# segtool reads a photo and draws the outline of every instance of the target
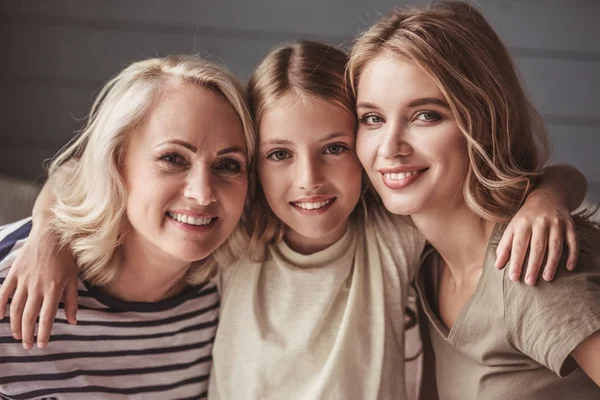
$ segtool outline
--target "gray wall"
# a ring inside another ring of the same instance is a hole
[[[262,0],[232,0],[210,1],[188,0],[60,0],[5,0],[0,3],[0,46],[4,54],[0,67],[0,84],[3,100],[0,110],[0,173],[31,179],[44,174],[40,163],[60,148],[81,125],[94,93],[100,85],[130,62],[158,54],[195,52],[214,60],[220,60],[244,80],[262,57],[279,42],[303,38],[321,39],[349,45],[355,35],[392,7],[406,4],[423,5],[428,1],[356,0],[308,0],[298,1]],[[554,161],[572,163],[585,174],[594,191],[600,192],[600,163],[596,161],[600,145],[600,110],[597,97],[600,91],[600,0],[479,0],[479,6],[501,35],[514,57],[532,99],[543,115],[554,141]]]

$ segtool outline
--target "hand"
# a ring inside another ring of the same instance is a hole
[[[40,315],[37,339],[37,346],[42,349],[47,346],[61,296],[64,294],[65,313],[69,324],[76,324],[77,300],[77,271],[74,259],[71,253],[66,250],[59,250],[53,233],[45,228],[35,229],[35,224],[30,235],[17,257],[0,289],[0,319],[4,318],[4,312],[10,296],[13,295],[10,310],[11,329],[15,339],[21,340],[25,349],[32,349],[37,316]]]
[[[529,247],[529,256],[525,281],[529,285],[535,285],[539,275],[545,255],[547,254],[543,277],[547,282],[554,278],[563,249],[564,242],[566,242],[569,252],[567,263],[567,269],[573,271],[578,260],[579,244],[573,219],[567,207],[553,197],[543,194],[538,194],[534,191],[529,196],[526,202],[514,217],[506,229],[497,249],[496,268],[502,268],[510,258],[509,275],[512,282],[520,279],[526,254]]]

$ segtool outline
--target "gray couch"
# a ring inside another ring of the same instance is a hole
[[[34,202],[41,189],[39,185],[34,184],[15,178],[0,175],[0,226],[5,224],[30,216]]]

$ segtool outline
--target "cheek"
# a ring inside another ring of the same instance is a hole
[[[361,133],[359,132],[357,136],[356,143],[356,153],[359,160],[362,165],[368,170],[368,167],[372,162],[376,153],[376,146],[375,138],[371,136],[371,137],[366,133]]]

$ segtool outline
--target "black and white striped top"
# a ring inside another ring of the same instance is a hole
[[[215,285],[210,283],[188,289],[173,298],[155,303],[124,302],[108,296],[89,284],[79,281],[78,325],[68,325],[61,303],[48,348],[41,350],[36,348],[26,351],[11,335],[8,307],[0,324],[0,399],[197,399],[206,397],[212,359],[211,352],[218,322],[219,299]],[[0,228],[0,284],[2,284],[16,255],[30,232],[31,220],[27,219]]]

